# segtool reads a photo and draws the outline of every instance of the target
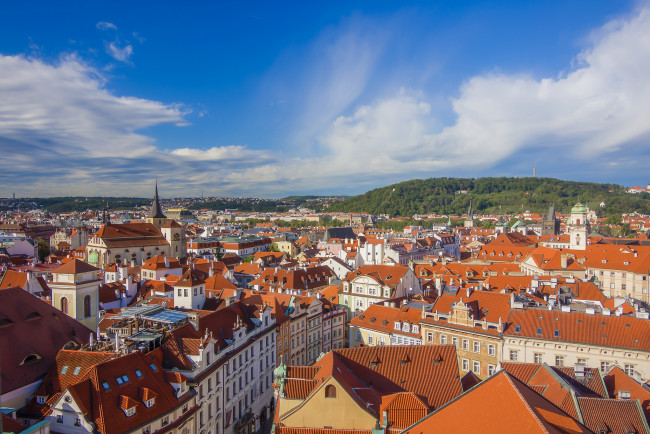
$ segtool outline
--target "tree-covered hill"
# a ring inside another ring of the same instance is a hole
[[[550,178],[502,178],[435,178],[411,180],[372,190],[366,193],[331,205],[327,211],[356,212],[366,212],[374,214],[389,214],[393,216],[408,216],[431,213],[459,215],[465,213],[471,200],[475,212],[483,214],[490,213],[499,213],[510,214],[528,210],[539,213],[547,211],[549,206],[554,204],[557,212],[569,212],[572,206],[579,200],[602,215],[610,215],[637,211],[644,214],[650,214],[650,193],[630,194],[621,185],[566,181]],[[605,203],[604,207],[600,207],[601,202]]]

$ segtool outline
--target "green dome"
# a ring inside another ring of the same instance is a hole
[[[571,213],[587,213],[587,209],[586,208],[583,204],[579,202],[571,209]]]

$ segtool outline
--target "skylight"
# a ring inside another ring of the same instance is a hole
[[[103,382],[102,385],[103,386],[105,390],[110,390],[110,386],[108,382]]]
[[[140,370],[135,370],[135,373],[139,379],[140,378],[142,377],[142,374]]]
[[[156,366],[152,363],[151,362],[150,367],[155,371],[157,371],[158,370]]]
[[[64,365],[61,371],[61,374],[64,375],[67,373],[68,367],[66,364],[65,367]]]
[[[78,366],[77,368],[76,366],[73,372],[73,376],[74,374],[75,376],[79,374],[81,368]]]
[[[118,384],[118,385],[122,385],[123,383],[123,381],[121,377],[115,377],[115,379]]]

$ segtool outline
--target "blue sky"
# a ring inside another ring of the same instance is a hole
[[[105,195],[150,195],[154,177],[158,176],[163,196],[208,195],[280,197],[289,194],[354,194],[394,182],[434,176],[529,176],[536,164],[538,176],[635,185],[647,183],[650,145],[650,8],[647,2],[587,1],[417,2],[152,2],[12,2],[2,7],[0,31],[0,196]]]

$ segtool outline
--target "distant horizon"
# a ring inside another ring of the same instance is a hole
[[[650,0],[578,0],[570,2],[409,1],[399,2],[356,0],[318,4],[299,2],[279,5],[256,1],[244,3],[89,2],[78,0],[60,3],[29,0],[6,3],[0,24],[0,196],[10,196],[15,190],[22,197],[149,195],[157,176],[166,197],[193,197],[202,191],[211,196],[281,198],[292,194],[355,195],[383,185],[418,178],[460,176],[532,175],[534,166],[539,176],[634,186],[647,177],[650,148]]]
[[[508,176],[459,177],[439,176],[441,177],[416,178],[385,185],[376,186],[357,194],[319,194],[309,193],[299,194],[291,193],[281,197],[234,196],[218,195],[177,196],[171,197],[166,197],[163,190],[159,187],[159,196],[161,200],[212,198],[239,199],[256,199],[273,201],[274,200],[283,200],[293,196],[304,197],[304,196],[329,197],[352,197],[362,195],[370,191],[409,181],[440,178],[457,179],[473,179],[496,178],[519,179],[533,178],[544,179],[550,179],[569,182],[574,182],[600,184],[613,184],[628,189],[637,186],[646,187],[650,182],[632,185],[623,185],[610,182],[584,181],[542,176]],[[150,196],[128,196],[122,195],[118,196],[98,195],[64,195],[42,196],[21,196],[16,193],[16,199],[39,199],[62,198],[86,198],[135,199],[152,200],[153,196],[153,189]],[[12,195],[5,197],[0,195],[0,200],[12,199]]]

